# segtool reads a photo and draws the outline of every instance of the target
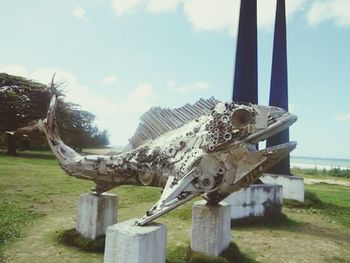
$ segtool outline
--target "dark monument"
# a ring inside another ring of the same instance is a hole
[[[280,107],[288,111],[288,84],[287,61],[286,25],[285,4],[285,0],[277,0],[274,39],[272,66],[271,78],[270,95],[269,105]],[[289,155],[275,165],[270,171],[271,173],[289,175],[290,173],[290,160]],[[267,140],[267,147],[277,145],[289,141],[289,129],[285,129]]]
[[[258,83],[257,78],[258,74],[257,67],[257,4],[256,0],[245,0],[241,2],[236,57],[234,78],[233,95],[232,100],[240,102],[248,102],[258,104]],[[271,81],[269,106],[281,107],[288,112],[288,91],[287,68],[286,26],[285,5],[285,0],[277,0],[274,40]],[[289,155],[268,171],[277,174],[290,175],[290,164]],[[267,140],[267,147],[284,143],[289,141],[289,129],[286,129]]]
[[[254,104],[258,104],[258,83],[257,60],[257,5],[256,0],[246,0],[241,2],[239,25],[237,43],[236,57],[234,79],[233,94],[232,101],[245,102],[249,102]]]

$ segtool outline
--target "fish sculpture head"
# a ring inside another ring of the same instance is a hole
[[[161,198],[137,223],[142,225],[185,202],[200,194],[211,206],[217,204],[233,192],[248,186],[253,183],[266,171],[288,155],[296,146],[296,142],[290,142],[263,149],[257,150],[257,144],[287,128],[297,120],[296,116],[278,107],[264,106],[247,103],[237,103],[233,102],[227,103],[217,102],[211,111],[196,118],[177,129],[168,132],[157,140],[152,141],[149,145],[154,148],[165,148],[169,157],[170,171],[164,170],[162,174],[169,174]]]
[[[169,109],[154,107],[140,117],[141,122],[135,133],[129,140],[129,144],[122,153],[112,156],[98,155],[81,156],[63,142],[59,136],[55,116],[58,95],[54,94],[52,98],[46,119],[41,123],[48,142],[60,165],[68,174],[79,178],[94,181],[96,185],[94,191],[97,195],[121,185],[141,185],[163,187],[161,196],[157,203],[148,210],[144,216],[136,221],[136,225],[144,225],[196,197],[201,196],[211,205],[217,204],[233,192],[248,186],[256,181],[262,173],[266,171],[288,155],[296,146],[296,142],[290,142],[258,150],[257,144],[287,128],[297,120],[296,116],[278,107],[264,106],[247,103],[222,103],[213,98],[207,100],[201,99],[193,105],[187,104],[181,108]],[[52,90],[54,86],[52,81]]]

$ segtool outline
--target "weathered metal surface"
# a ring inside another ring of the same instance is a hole
[[[81,156],[63,142],[59,136],[55,116],[57,96],[53,95],[47,115],[42,126],[47,138],[48,142],[60,165],[68,174],[83,179],[91,180],[96,183],[95,192],[99,194],[117,186],[128,184],[157,186],[165,188],[159,200],[136,224],[143,225],[162,215],[199,195],[205,199],[211,204],[217,204],[231,193],[251,184],[265,171],[287,155],[296,147],[295,141],[257,151],[255,145],[289,126],[297,120],[296,116],[276,107],[270,107],[251,104],[223,103],[211,98],[207,100],[200,99],[195,105],[188,105],[174,110],[158,108],[153,108],[141,117],[141,122],[135,134],[130,138],[129,150],[114,156],[93,155],[87,156]]]

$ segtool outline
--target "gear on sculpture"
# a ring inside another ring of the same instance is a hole
[[[142,185],[164,187],[160,200],[135,224],[144,225],[175,208],[200,195],[211,204],[217,204],[231,193],[249,185],[257,180],[260,175],[289,154],[296,146],[296,142],[290,142],[260,150],[256,150],[256,144],[287,128],[297,120],[296,116],[280,108],[256,105],[248,103],[223,103],[213,98],[207,100],[201,99],[193,105],[187,104],[180,108],[174,109],[152,108],[140,117],[141,122],[135,133],[131,138],[128,145],[122,153],[113,156],[97,155],[81,156],[68,146],[60,139],[55,117],[58,96],[54,93],[48,111],[46,119],[41,123],[51,149],[57,158],[61,167],[70,175],[83,179],[95,181],[96,185],[94,191],[99,194],[121,185]],[[54,84],[52,80],[51,87],[54,92]]]

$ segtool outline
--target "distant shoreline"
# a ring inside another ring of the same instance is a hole
[[[291,159],[309,160],[313,160],[326,161],[335,161],[348,162],[350,165],[350,159],[343,158],[325,157],[317,157],[301,156],[297,156],[291,155]]]
[[[343,170],[348,169],[350,169],[350,166],[331,165],[327,165],[314,163],[315,164],[309,163],[297,163],[291,162],[290,164],[291,168],[311,169],[324,170],[322,169],[329,170],[336,168]]]
[[[296,167],[306,169],[313,169],[324,170],[322,169],[328,170],[336,168],[343,169],[350,169],[350,159],[332,158],[308,157],[300,156],[292,156],[290,157],[291,167]]]

